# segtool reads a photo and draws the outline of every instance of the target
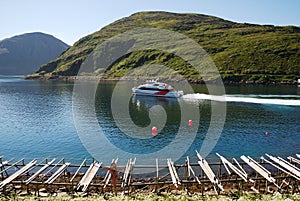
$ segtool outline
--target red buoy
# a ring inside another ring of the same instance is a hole
[[[192,120],[189,120],[188,123],[189,126],[192,126],[193,123]]]
[[[267,132],[266,130],[265,135],[268,136],[269,134],[268,130]]]
[[[157,128],[156,127],[152,127],[152,135],[157,135]]]

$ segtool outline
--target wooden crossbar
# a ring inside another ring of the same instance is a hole
[[[124,177],[121,187],[129,186],[130,184],[131,174],[133,170],[133,168],[135,164],[136,158],[134,160],[130,159],[127,164],[124,171]]]
[[[77,190],[82,186],[83,186],[82,190],[84,193],[87,189],[89,185],[99,169],[102,163],[99,163],[95,162],[97,163],[92,163],[87,171],[78,184],[77,189]]]
[[[26,165],[10,176],[4,180],[0,183],[0,188],[2,188],[6,185],[8,184],[15,179],[24,172],[33,166],[37,161],[38,160],[33,160]]]
[[[39,166],[37,163],[29,169],[23,173],[22,174],[21,176],[25,175],[32,171]],[[46,158],[39,163],[42,164],[43,164],[46,160],[47,162],[48,157]]]
[[[199,179],[198,176],[196,176],[194,171],[190,165],[189,158],[187,155],[187,166],[188,172],[188,176],[189,178],[191,174],[191,172],[198,183],[198,184],[202,184],[201,183]]]
[[[127,163],[125,167],[123,179],[123,181],[121,185],[121,187],[124,187],[125,186],[124,182],[125,184],[125,179],[126,181],[128,176],[131,163],[131,160],[133,159],[130,158]]]
[[[81,168],[82,168],[85,163],[87,159],[84,159],[83,161],[78,168],[71,179],[70,182],[72,182],[75,178],[79,172]]]
[[[272,177],[270,172],[259,164],[254,160],[250,157],[249,156],[247,157],[243,155],[240,158],[252,168],[262,176],[268,181],[272,183],[275,183],[276,182],[275,178]]]
[[[272,162],[268,160],[263,157],[261,157],[262,160],[268,163],[281,171],[297,179],[298,180],[300,180],[300,178],[290,172],[283,168],[278,165],[277,165]]]
[[[217,153],[215,154],[220,157],[221,160],[224,165],[225,168],[229,175],[231,175],[231,173],[229,169],[228,168],[228,167],[232,170],[238,175],[245,181],[248,182],[248,177],[247,173],[243,170],[237,161],[236,160],[234,161],[238,164],[239,168],[236,167],[224,157]],[[253,181],[252,179],[251,181]]]
[[[279,157],[277,158],[270,155],[266,154],[270,159],[277,163],[284,168],[290,172],[295,175],[299,178],[300,176],[300,169],[295,166],[294,166],[288,162],[283,159]]]
[[[171,159],[167,159],[167,162],[168,166],[172,181],[176,188],[179,187],[177,186],[181,184],[181,183],[176,170],[174,166],[174,164]]]
[[[32,181],[40,174],[50,166],[56,159],[55,158],[53,159],[41,168],[33,175],[28,179],[25,181],[26,186],[27,185]]]
[[[45,177],[47,175],[56,167],[65,159],[63,158],[61,158],[57,163],[53,165],[53,167],[48,170],[45,174]]]
[[[19,163],[22,161],[24,161],[24,158],[21,159],[8,167],[5,169],[1,171],[0,170],[0,174],[8,170],[13,167],[14,167]]]
[[[173,170],[170,165],[169,160],[167,162],[169,170],[171,176],[172,182],[175,186],[177,189],[178,186],[176,178],[173,172]]]
[[[63,164],[50,178],[44,183],[46,184],[50,184],[54,182],[66,169],[70,164],[71,163],[67,163]]]
[[[10,159],[12,160],[8,160],[4,161],[0,164],[0,168],[4,167],[6,165],[14,159]],[[1,174],[3,171],[0,172]],[[5,171],[5,170],[4,169],[4,171]]]
[[[217,185],[221,191],[224,191],[224,189],[220,181],[219,181],[214,173],[205,159],[206,158],[203,158],[196,150],[197,156],[198,157],[200,161],[198,161],[198,163],[211,182],[212,183],[215,185]]]
[[[291,156],[287,157],[289,160],[298,164],[300,164],[300,160],[295,158]]]

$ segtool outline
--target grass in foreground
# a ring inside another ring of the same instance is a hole
[[[69,200],[78,201],[84,200],[93,201],[103,201],[101,200],[120,201],[140,200],[151,201],[185,201],[187,200],[192,201],[196,201],[200,200],[205,201],[229,201],[233,200],[244,201],[254,201],[258,200],[269,201],[287,201],[300,200],[300,195],[298,194],[289,195],[277,193],[271,195],[248,195],[238,196],[234,195],[230,196],[212,196],[190,195],[192,196],[184,195],[173,195],[167,194],[159,196],[155,194],[138,194],[127,196],[123,196],[119,195],[115,196],[108,194],[102,195],[98,195],[86,197],[79,197],[73,198],[69,196],[53,197],[46,197],[46,198],[30,196],[26,197],[10,196],[12,197],[0,197],[0,201],[9,200],[34,200],[57,201],[65,201]]]

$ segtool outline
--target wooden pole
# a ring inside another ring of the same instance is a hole
[[[156,180],[155,191],[157,195],[158,192],[158,183],[159,179],[158,166],[158,160],[156,157],[156,178],[155,182]]]

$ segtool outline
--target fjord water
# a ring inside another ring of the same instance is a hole
[[[30,159],[37,158],[41,159],[49,156],[59,158],[63,157],[74,163],[79,163],[84,158],[92,157],[82,144],[76,130],[73,119],[72,98],[73,87],[74,83],[62,81],[42,81],[24,80],[19,77],[0,77],[0,154],[8,158],[25,158]],[[226,86],[226,94],[227,106],[226,121],[221,135],[215,147],[209,156],[210,160],[217,160],[215,153],[217,152],[229,158],[238,157],[244,154],[257,158],[267,153],[282,156],[293,155],[300,152],[300,88],[296,86],[279,86],[247,85],[245,86]],[[141,127],[149,126],[149,109],[156,105],[164,108],[168,117],[166,125],[157,136],[152,137],[150,129],[148,139],[136,139],[123,134],[114,121],[111,111],[111,98],[116,81],[100,82],[97,91],[95,109],[98,122],[108,140],[117,147],[130,153],[147,153],[159,150],[168,145],[174,139],[180,123],[180,101],[184,101],[188,104],[199,104],[200,116],[200,121],[198,130],[194,141],[183,156],[187,155],[196,161],[195,150],[200,150],[211,120],[211,104],[216,101],[212,98],[205,95],[207,88],[203,85],[192,85],[195,93],[186,95],[179,101],[168,99],[138,97],[132,96],[129,102],[130,115],[134,123]],[[123,84],[130,94],[133,83],[125,81]],[[111,159],[116,157],[113,152],[108,151],[102,154]],[[165,160],[173,150],[170,150],[160,157]],[[86,120],[84,127],[89,128],[90,121]],[[183,141],[177,146],[185,146],[185,142]],[[83,81],[83,85],[89,83]]]

